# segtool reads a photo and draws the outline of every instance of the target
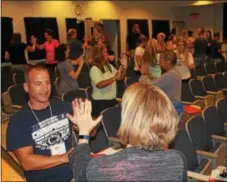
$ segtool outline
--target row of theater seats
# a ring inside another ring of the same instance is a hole
[[[214,101],[221,97],[222,97],[227,94],[227,72],[222,72],[224,73],[218,73],[210,75],[202,76],[204,77],[190,79],[189,82],[183,82],[182,87],[182,99],[183,103],[188,104],[198,104],[203,107],[209,105],[213,105]]]

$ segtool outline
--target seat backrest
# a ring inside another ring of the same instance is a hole
[[[5,92],[10,86],[14,84],[13,81],[13,75],[12,70],[10,66],[4,66],[2,67],[1,68],[1,76],[2,74],[1,83],[1,93]],[[4,80],[3,78],[4,76]]]
[[[214,75],[214,77],[215,83],[218,89],[222,89],[227,88],[227,81],[222,73],[218,73]]]
[[[183,153],[187,160],[187,170],[193,171],[197,171],[196,170],[198,166],[198,163],[196,151],[190,138],[186,130],[184,129],[180,129],[177,134],[175,139],[174,140],[170,145],[170,148],[173,149],[181,151]]]
[[[81,71],[83,73],[87,73],[88,74],[90,70],[90,68],[88,64],[86,63],[84,63]]]
[[[10,94],[11,100],[13,105],[17,105],[21,106],[25,105],[28,101],[29,100],[28,95],[25,91],[23,87],[23,84],[17,84],[19,85],[14,85],[8,88],[9,96]]]
[[[216,101],[216,107],[217,107],[221,117],[222,117],[222,118],[224,122],[227,122],[227,98],[223,98]]]
[[[208,151],[212,149],[213,148],[213,144],[210,136],[209,133],[207,125],[203,118],[203,117],[198,115],[191,118],[189,120],[186,124],[186,129],[190,136],[192,140],[194,146],[196,150],[201,150]]]
[[[225,134],[224,126],[224,122],[219,113],[216,107],[212,106],[206,108],[202,111],[202,115],[204,119],[207,123],[208,128],[209,132],[211,135],[215,135],[224,136]]]
[[[206,73],[205,69],[203,65],[196,65],[195,68],[196,76],[205,76],[206,74]]]
[[[121,123],[121,107],[118,105],[107,109],[102,112],[103,118],[103,124],[106,130],[108,137],[116,137],[117,135],[117,133]]]
[[[67,102],[71,102],[76,98],[80,98],[84,99],[88,97],[87,96],[85,90],[78,89],[80,90],[73,90],[67,93],[63,94],[62,95],[62,100]]]
[[[223,62],[218,62],[215,64],[217,71],[217,72],[221,73],[219,72],[224,72],[225,70],[225,63]]]
[[[84,73],[80,73],[80,75],[79,75],[77,80],[78,82],[78,84],[80,88],[84,88],[84,89],[90,86],[91,86],[91,80],[89,75],[90,74],[86,72]]]
[[[139,76],[131,76],[133,77],[128,77],[126,81],[126,85],[129,86],[134,83],[138,82],[139,80]]]
[[[25,72],[20,71],[16,71],[18,72],[14,73],[14,79],[16,84],[23,84],[25,82],[24,73]]]
[[[106,135],[103,125],[100,123],[97,127],[95,136],[91,137],[89,145],[90,145],[91,152],[96,153],[101,151],[111,146],[109,143],[109,141]]]
[[[92,86],[90,86],[86,88],[86,94],[88,99],[91,100],[92,100],[92,90],[93,90]]]
[[[187,102],[191,102],[195,101],[195,98],[192,93],[188,83],[184,82],[182,84],[182,89],[181,100]]]
[[[216,85],[212,76],[208,75],[209,76],[204,76],[202,79],[203,84],[207,92],[208,91],[214,91],[214,92],[218,91],[218,89]]]
[[[189,85],[193,94],[193,95],[198,96],[206,96],[206,92],[201,80],[197,79],[192,79],[189,81]]]
[[[205,66],[205,70],[207,74],[215,74],[217,71],[215,65],[212,63],[207,63],[203,66]]]
[[[117,84],[117,98],[122,98],[123,95],[126,88],[125,82],[120,80],[116,82]]]

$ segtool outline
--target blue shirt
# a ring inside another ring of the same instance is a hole
[[[66,113],[72,112],[72,108],[70,104],[65,103],[61,101],[51,100],[50,102],[52,113],[52,118],[51,115],[50,108],[49,106],[44,109],[40,110],[34,110],[34,112],[37,117],[39,121],[38,122],[27,103],[20,111],[19,111],[13,116],[8,125],[7,132],[7,150],[12,151],[24,147],[28,146],[32,146],[35,154],[45,156],[52,156],[51,147],[57,144],[61,144],[65,146],[66,153],[72,146],[71,127],[70,121],[66,117]],[[70,169],[68,164],[63,164],[58,166],[44,170],[25,171],[24,174],[27,181],[60,181],[69,182],[72,178],[72,172]]]

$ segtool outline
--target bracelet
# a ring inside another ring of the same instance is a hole
[[[90,136],[86,135],[79,135],[79,139],[84,139],[89,140],[90,138]]]

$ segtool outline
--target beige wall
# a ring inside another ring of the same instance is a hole
[[[59,29],[60,39],[61,43],[66,41],[66,32],[65,17],[76,17],[75,13],[73,8],[75,4],[81,4],[83,7],[83,14],[77,19],[84,19],[88,17],[95,19],[121,19],[121,34],[122,50],[124,50],[126,46],[125,43],[126,37],[127,19],[165,19],[174,20],[174,14],[171,9],[171,6],[176,5],[178,2],[158,1],[98,1],[34,1],[2,1],[2,16],[12,17],[14,21],[14,32],[21,32],[23,40],[25,40],[25,36],[24,17],[56,17],[57,19]]]
[[[216,31],[220,31],[222,35],[223,25],[222,26],[223,21],[223,4],[221,3],[219,4],[217,4],[205,6],[195,6],[178,8],[174,8],[174,11],[176,19],[185,21],[186,25],[186,28],[190,29],[195,31],[198,27],[203,27],[203,28],[212,30],[212,32]],[[199,13],[199,15],[197,19],[192,19],[190,15],[190,13]]]
[[[185,6],[192,2],[190,1],[180,0],[182,1],[2,1],[2,16],[12,17],[14,21],[14,32],[21,32],[23,40],[25,40],[25,36],[24,17],[56,17],[58,24],[61,43],[66,41],[66,31],[65,18],[76,17],[73,8],[75,4],[81,4],[83,8],[83,14],[76,19],[83,19],[90,17],[97,20],[102,19],[120,19],[121,23],[121,36],[122,50],[125,50],[126,44],[127,19],[169,19],[172,27],[171,20],[185,21],[187,28],[195,30],[198,26],[217,31],[222,31],[222,10],[223,12],[222,4],[218,4],[206,6],[173,8],[177,6]],[[197,20],[191,20],[190,13],[199,12],[200,14]],[[149,27],[151,31],[151,21],[149,21]]]

